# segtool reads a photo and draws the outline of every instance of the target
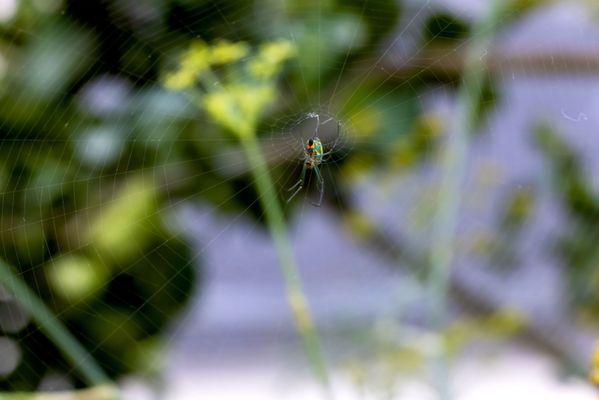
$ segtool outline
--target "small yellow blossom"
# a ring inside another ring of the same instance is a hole
[[[222,90],[216,91],[206,94],[202,100],[202,104],[206,112],[218,123],[232,131],[239,127],[241,120],[240,115],[235,110],[235,103],[233,98],[229,92]]]
[[[58,295],[72,302],[77,302],[92,297],[100,292],[107,283],[108,273],[107,269],[97,262],[80,255],[70,254],[61,257],[48,266],[47,271],[47,278],[49,284]]]
[[[267,43],[261,46],[260,52],[260,56],[273,62],[277,62],[279,63],[285,60],[290,58],[295,55],[295,48],[289,41],[283,40],[279,40],[271,43]]]
[[[273,85],[265,85],[253,86],[241,85],[234,89],[238,103],[245,117],[250,121],[252,125],[255,125],[261,113],[275,98],[275,91]]]
[[[295,48],[289,41],[278,41],[276,42],[268,43],[262,46],[257,57],[249,63],[248,67],[251,74],[258,78],[266,79],[278,74],[284,61],[295,55]]]
[[[223,40],[216,43],[210,50],[210,62],[213,64],[223,64],[232,63],[238,61],[243,58],[249,53],[249,49],[247,45],[242,42],[233,43]]]
[[[596,347],[593,358],[590,376],[591,381],[597,386],[599,386],[599,343]]]
[[[216,121],[231,131],[241,135],[244,135],[253,131],[263,109],[273,100],[275,95],[274,88],[269,85],[232,85],[224,89],[211,92],[206,95],[203,100],[203,105],[208,114]]]
[[[209,48],[202,41],[197,41],[192,43],[187,51],[183,55],[178,69],[167,74],[164,80],[165,87],[171,90],[178,91],[186,89],[195,85],[198,75],[209,67]]]
[[[181,63],[181,70],[189,72],[193,75],[198,74],[204,70],[209,67],[210,55],[210,49],[204,42],[200,41],[196,41],[191,44],[190,48],[186,51],[182,58]]]
[[[168,89],[175,91],[179,91],[191,87],[195,84],[195,75],[186,70],[179,70],[167,74],[164,80],[164,86]]]
[[[223,40],[210,47],[200,40],[192,43],[190,47],[183,55],[178,69],[166,75],[164,82],[165,87],[171,90],[180,91],[194,86],[199,81],[213,80],[216,85],[204,85],[204,94],[198,104],[217,122],[230,131],[240,136],[244,136],[253,134],[260,117],[268,105],[274,100],[276,95],[274,77],[280,71],[283,61],[295,54],[295,48],[287,41],[279,41],[262,45],[252,61],[243,60],[250,52],[250,48],[243,42],[233,43]],[[237,62],[242,63],[255,78],[261,78],[257,83],[255,79],[241,80],[229,79],[223,86],[219,82],[217,71],[210,70],[212,65],[225,65],[223,75],[227,73],[226,66]],[[255,74],[250,71],[255,70]]]

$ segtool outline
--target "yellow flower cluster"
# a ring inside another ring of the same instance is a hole
[[[183,55],[178,69],[168,74],[165,79],[164,83],[167,88],[173,90],[182,90],[194,86],[198,78],[213,65],[221,65],[234,63],[241,60],[250,53],[249,47],[244,42],[232,43],[224,39],[211,46],[201,41],[195,41]],[[290,42],[282,40],[262,45],[257,55],[247,63],[247,71],[252,77],[260,79],[267,79],[275,76],[280,72],[283,62],[295,55],[295,48]]]
[[[202,105],[209,115],[217,122],[231,131],[243,136],[250,135],[253,131],[258,118],[261,112],[275,97],[275,93],[274,88],[270,85],[254,85],[238,84],[229,86],[225,89],[209,92],[202,100]]]
[[[283,62],[295,55],[295,48],[289,41],[276,41],[278,42],[268,43],[260,47],[259,55],[249,63],[249,72],[255,77],[265,79],[275,76],[279,73]]]
[[[596,347],[595,352],[593,357],[592,366],[590,374],[590,378],[593,383],[597,386],[599,387],[599,343]]]
[[[170,73],[166,76],[164,84],[168,88],[172,90],[182,90],[194,86],[198,77],[213,65],[220,65],[235,62],[246,56],[250,52],[248,47],[244,42],[232,43],[225,40],[221,40],[211,47],[199,40],[192,43],[190,47],[182,56],[179,68],[175,71]]]
[[[206,70],[209,66],[209,49],[204,42],[198,41],[192,43],[189,49],[182,56],[179,69],[168,74],[165,79],[164,84],[168,89],[175,90],[182,90],[194,86],[198,75]]]
[[[249,48],[246,44],[242,42],[232,43],[225,40],[221,40],[213,46],[210,50],[210,62],[213,64],[226,64],[235,62],[240,60],[247,56],[249,52]]]
[[[295,49],[292,44],[286,41],[278,41],[262,45],[253,57],[246,62],[243,59],[250,55],[250,48],[243,42],[233,43],[222,40],[210,46],[200,41],[194,42],[182,56],[178,69],[168,74],[164,81],[165,87],[171,90],[180,91],[194,87],[199,83],[204,83],[202,87],[205,94],[197,100],[199,104],[213,119],[224,127],[241,136],[253,133],[261,112],[275,99],[275,90],[274,79],[281,69],[283,62],[295,54]],[[226,66],[234,63],[241,63],[247,74],[226,74]],[[221,84],[218,77],[211,68],[213,66],[223,66],[217,70],[224,75],[229,80]]]

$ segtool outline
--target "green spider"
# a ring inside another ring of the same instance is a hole
[[[319,191],[319,200],[317,203],[310,201],[315,206],[320,207],[323,199],[324,191],[324,179],[320,170],[319,165],[325,161],[324,157],[332,153],[332,151],[324,153],[324,147],[320,139],[316,137],[309,138],[307,142],[303,147],[303,165],[299,180],[287,190],[290,191],[295,190],[292,195],[288,198],[287,203],[289,203],[302,189],[304,185],[306,170],[313,170],[316,176],[317,183],[317,187]],[[338,125],[338,132],[339,130],[339,123]]]

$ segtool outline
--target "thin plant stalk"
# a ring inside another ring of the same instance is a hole
[[[55,317],[51,311],[43,302],[18,276],[6,262],[0,259],[0,284],[15,297],[21,306],[27,311],[38,326],[80,373],[82,377],[89,386],[99,386],[111,384],[111,381],[94,359],[70,333],[62,323]]]
[[[115,387],[111,385],[105,385],[85,389],[69,391],[49,392],[36,392],[38,393],[20,392],[4,393],[0,394],[0,399],[3,400],[116,400],[119,398],[118,393]]]
[[[442,161],[442,178],[438,195],[438,207],[435,215],[433,240],[430,255],[431,272],[429,278],[429,282],[432,328],[441,331],[445,315],[452,263],[454,257],[455,235],[466,172],[466,160],[470,140],[478,119],[477,111],[481,98],[486,71],[485,65],[491,43],[500,24],[508,9],[509,1],[501,0],[493,0],[487,15],[475,24],[470,41],[462,83],[458,95],[456,117],[448,138]],[[440,354],[434,365],[435,378],[441,399],[450,399],[447,371],[447,361],[444,354]]]
[[[292,310],[295,322],[311,366],[316,376],[321,383],[326,393],[330,397],[331,393],[328,374],[325,361],[322,353],[314,324],[310,312],[307,300],[303,291],[289,241],[287,237],[287,232],[282,210],[272,182],[266,162],[262,154],[257,138],[253,134],[241,135],[241,142],[253,174],[262,207],[265,213],[268,226],[275,244],[286,286],[287,299]]]
[[[220,125],[235,135],[241,144],[254,178],[257,193],[266,217],[266,221],[275,245],[284,279],[287,298],[292,311],[297,330],[301,337],[308,360],[315,375],[321,384],[326,398],[332,398],[328,374],[325,362],[306,298],[303,291],[289,240],[282,210],[260,145],[256,136],[257,121],[265,107],[275,99],[275,80],[282,63],[295,54],[291,44],[285,41],[278,41],[262,46],[252,62],[245,60],[247,77],[235,74],[223,84],[211,67],[215,65],[232,64],[242,61],[247,54],[247,49],[244,44],[230,44],[222,42],[208,48],[200,43],[191,47],[181,64],[180,69],[167,76],[165,84],[169,89],[179,91],[184,90],[194,104],[198,104]],[[200,82],[201,90],[195,90],[195,81]]]

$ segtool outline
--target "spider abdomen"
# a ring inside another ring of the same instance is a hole
[[[322,161],[324,150],[323,146],[319,138],[310,138],[306,146],[306,164],[309,168],[313,168],[321,163]]]

